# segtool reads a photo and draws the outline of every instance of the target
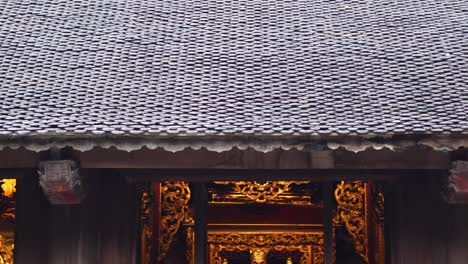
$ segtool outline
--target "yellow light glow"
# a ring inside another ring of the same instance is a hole
[[[4,179],[0,182],[2,182],[1,187],[3,191],[3,195],[7,197],[12,197],[13,195],[16,191],[16,179]]]

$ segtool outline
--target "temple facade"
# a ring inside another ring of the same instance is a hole
[[[467,1],[461,0],[234,0],[0,0],[0,264],[437,264],[468,264],[468,88]]]

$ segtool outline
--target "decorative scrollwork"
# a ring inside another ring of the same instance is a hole
[[[338,213],[340,220],[344,223],[347,230],[353,238],[355,242],[355,247],[357,252],[363,259],[368,264],[368,244],[367,227],[366,204],[366,183],[358,181],[345,182],[343,181],[337,185],[335,192],[335,196],[338,206]]]
[[[214,182],[218,184],[231,185],[234,187],[234,191],[240,193],[244,195],[251,200],[260,203],[266,203],[270,202],[274,200],[280,195],[286,192],[290,191],[293,184],[300,185],[310,183],[306,181],[266,181],[262,182],[256,181],[248,182],[250,181],[238,181],[236,182]]]
[[[189,214],[189,210],[188,203],[191,196],[191,192],[188,183],[184,182],[166,182],[162,184],[161,221],[160,253],[158,256],[158,262],[161,262],[166,256],[175,235],[178,231],[181,225],[187,218]]]
[[[186,248],[187,246],[186,253],[186,263],[189,264],[194,264],[194,253],[195,249],[194,248],[195,240],[195,236],[194,231],[192,227],[187,227],[186,230]]]
[[[298,251],[302,253],[301,260],[301,264],[312,264],[312,254],[313,256],[314,264],[322,264],[324,260],[324,251],[323,247],[324,239],[323,233],[318,232],[304,233],[305,232],[297,233],[264,233],[260,232],[244,233],[224,233],[208,233],[208,242],[210,246],[211,263],[216,264],[221,264],[222,258],[219,254],[223,251],[245,251],[255,249],[262,250],[267,252],[272,251]]]
[[[371,227],[369,232],[372,232],[374,237],[376,246],[374,248],[374,256],[369,256],[374,258],[376,263],[385,263],[385,247],[384,230],[385,224],[384,203],[385,203],[384,199],[383,185],[376,183],[371,186],[372,201],[373,215]]]
[[[153,227],[154,203],[154,195],[151,189],[150,184],[146,185],[141,193],[140,222],[141,220],[141,245],[142,251],[141,264],[151,264],[152,260],[153,245],[154,225]]]
[[[13,264],[13,260],[14,240],[14,234],[13,230],[8,232],[2,232],[0,236],[0,264]]]
[[[0,181],[2,194],[0,198],[0,223],[2,226],[2,232],[0,232],[0,264],[13,264],[14,236],[14,228],[16,220],[16,201],[15,197],[16,189],[16,179],[4,179]]]

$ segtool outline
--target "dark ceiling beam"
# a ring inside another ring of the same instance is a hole
[[[328,181],[351,180],[364,180],[368,179],[379,180],[394,180],[406,177],[429,177],[446,175],[449,171],[437,169],[335,169],[119,169],[115,171],[133,181],[184,181],[197,182],[220,181],[284,180],[307,181]]]
[[[359,180],[371,179],[376,180],[396,180],[400,178],[411,177],[426,177],[441,176],[449,174],[448,170],[442,169],[145,169],[134,168],[130,169],[80,169],[80,174],[93,175],[100,175],[112,177],[114,175],[121,175],[133,181],[187,181],[194,182],[223,181],[274,180],[320,181]],[[36,175],[37,171],[33,169],[0,169],[0,178],[20,178],[27,175]]]

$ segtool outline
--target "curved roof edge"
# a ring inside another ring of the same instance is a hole
[[[89,151],[96,147],[109,148],[113,147],[127,152],[138,150],[144,147],[151,149],[161,148],[171,152],[178,152],[188,148],[196,149],[205,148],[210,151],[219,152],[229,151],[234,148],[243,149],[250,148],[262,152],[269,152],[277,149],[320,150],[344,148],[349,151],[360,152],[369,149],[381,149],[385,148],[395,151],[399,151],[409,147],[422,146],[429,147],[438,151],[449,151],[468,146],[468,135],[464,134],[456,135],[414,135],[379,137],[352,137],[346,136],[324,137],[306,137],[290,136],[286,137],[264,136],[230,136],[221,137],[217,136],[209,137],[115,137],[108,136],[96,137],[57,136],[53,137],[20,137],[0,138],[0,150],[7,148],[13,149],[22,148],[36,152],[44,151],[53,148],[61,148],[70,147],[78,151]]]

